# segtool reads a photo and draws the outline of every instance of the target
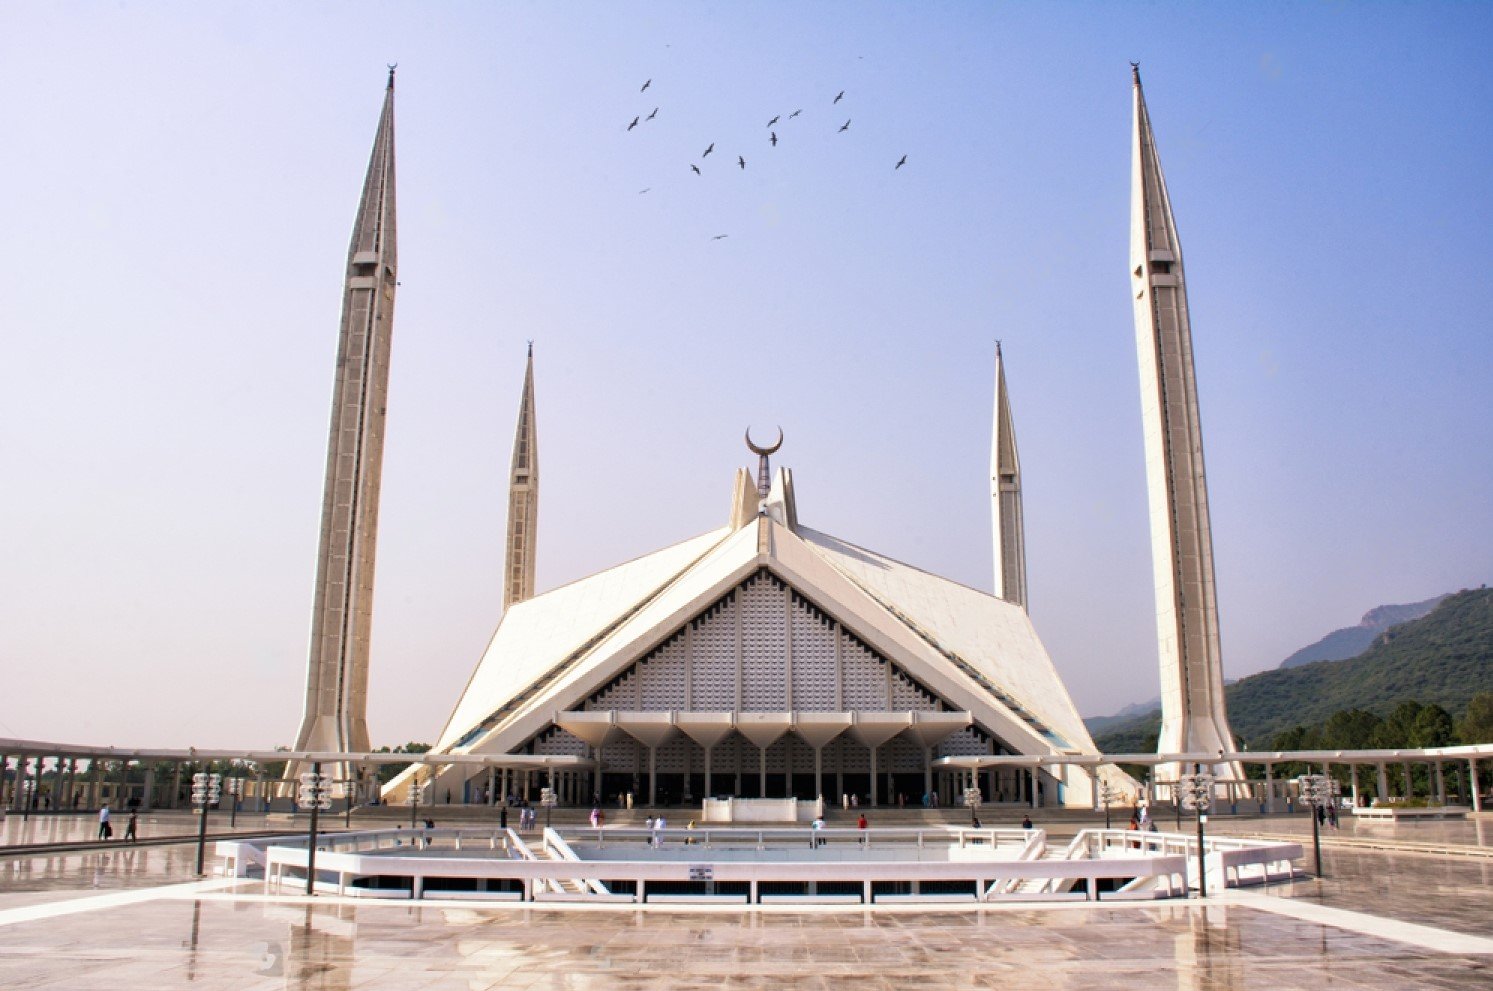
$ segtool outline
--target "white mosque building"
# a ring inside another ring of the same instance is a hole
[[[383,801],[440,800],[487,803],[515,793],[534,800],[546,786],[564,803],[691,804],[712,796],[952,804],[975,784],[984,802],[1093,807],[1100,774],[1128,791],[1136,784],[1114,766],[1062,760],[1098,753],[1028,615],[1020,468],[1001,355],[997,348],[990,479],[995,595],[961,585],[800,523],[791,470],[770,471],[771,448],[746,443],[760,457],[756,476],[738,469],[722,527],[535,596],[539,463],[531,347],[513,449],[501,620],[436,743],[434,753],[469,756],[438,767],[412,767],[381,788]],[[1172,749],[1213,753],[1231,745],[1223,704],[1205,480],[1181,253],[1137,70],[1133,83],[1135,102],[1132,256],[1155,564],[1164,725]],[[397,267],[394,183],[394,80],[391,72],[349,255],[304,720],[296,750],[365,751],[367,666],[385,397]],[[979,760],[1014,755],[1031,761]]]

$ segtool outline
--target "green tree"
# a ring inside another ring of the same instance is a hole
[[[1493,692],[1480,692],[1471,699],[1464,717],[1458,727],[1457,734],[1461,743],[1468,744],[1493,743]]]
[[[1413,746],[1412,741],[1416,721],[1423,707],[1419,701],[1407,700],[1398,704],[1380,726],[1372,745],[1380,749],[1395,749]]]
[[[1371,748],[1384,721],[1378,716],[1359,707],[1336,711],[1324,724],[1321,731],[1322,742],[1329,749],[1366,749]]]
[[[1450,714],[1439,705],[1431,704],[1422,707],[1411,727],[1410,744],[1414,747],[1440,747],[1449,746],[1455,738],[1454,726]]]
[[[426,753],[432,748],[429,743],[411,742],[407,743],[391,748],[387,746],[380,747],[373,753],[414,754]],[[386,783],[403,770],[406,765],[402,764],[384,764],[379,766],[379,778],[381,784]]]

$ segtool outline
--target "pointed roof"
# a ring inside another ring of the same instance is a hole
[[[395,174],[394,74],[391,69],[360,201],[349,252],[349,265],[354,275],[365,274],[356,270],[353,266],[381,261],[391,277],[397,273],[397,258]]]
[[[997,341],[995,360],[995,386],[991,448],[992,545],[995,595],[1024,608],[1028,606],[1020,466],[1010,402],[1006,383],[1001,345]]]
[[[866,643],[1025,752],[1092,751],[1094,746],[1024,611],[1014,605],[801,526],[796,531],[764,514],[738,528],[717,530],[513,607],[503,618],[437,745],[437,750],[507,750],[552,723],[557,711],[574,707],[677,632],[762,567],[775,574]]]
[[[534,389],[533,345],[530,341],[511,458],[503,581],[503,610],[534,596],[537,558],[537,524],[539,465]]]
[[[1131,264],[1133,269],[1154,261],[1165,262],[1180,283],[1182,272],[1182,254],[1165,180],[1157,149],[1137,64],[1132,63],[1134,109]]]

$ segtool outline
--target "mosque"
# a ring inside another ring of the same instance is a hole
[[[955,804],[973,784],[987,803],[1092,807],[1102,778],[1129,790],[1136,784],[1113,766],[988,764],[972,776],[939,761],[950,757],[1095,754],[1095,746],[1028,614],[1019,458],[999,347],[995,359],[991,470],[994,595],[971,588],[835,537],[800,520],[792,469],[769,463],[782,444],[747,443],[758,463],[722,481],[722,526],[538,595],[534,588],[540,476],[532,346],[529,352],[512,455],[501,620],[435,744],[434,753],[495,756],[487,765],[456,761],[435,770],[413,766],[381,788],[381,800],[484,802],[551,789],[560,803],[694,804],[709,796]],[[1132,257],[1155,552],[1165,727],[1175,752],[1233,749],[1223,712],[1211,554],[1181,254],[1136,70]],[[382,439],[397,266],[394,184],[394,76],[391,70],[348,260],[304,717],[295,751],[367,752],[366,693]]]

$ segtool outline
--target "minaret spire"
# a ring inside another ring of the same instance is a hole
[[[1209,513],[1189,314],[1180,244],[1136,63],[1132,63],[1134,111],[1131,248],[1131,283],[1139,360],[1157,609],[1163,718],[1157,752],[1216,753],[1235,749],[1226,714]],[[1241,776],[1237,765],[1214,767],[1215,773],[1232,778]]]
[[[534,395],[533,341],[528,346],[526,369],[511,460],[503,593],[503,610],[534,596],[536,567],[536,536],[539,476],[539,465]]]
[[[361,752],[369,750],[366,709],[376,539],[392,326],[397,274],[393,73],[391,69],[348,252],[325,481],[304,717],[296,739],[295,750]]]
[[[996,342],[996,359],[990,471],[991,479],[993,553],[995,595],[1024,608],[1028,606],[1020,466],[1005,376],[1000,342]]]

